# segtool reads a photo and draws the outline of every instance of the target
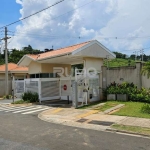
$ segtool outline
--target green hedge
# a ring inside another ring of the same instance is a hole
[[[26,92],[22,95],[22,100],[26,101],[30,101],[32,104],[34,102],[38,102],[38,96],[39,98],[38,93]]]
[[[129,83],[125,82],[121,84],[113,82],[114,83],[112,83],[105,89],[104,90],[105,95],[110,94],[127,94],[129,98],[129,100],[134,101],[143,102],[150,103],[150,89],[146,89],[144,88],[138,89],[137,86],[132,83]]]

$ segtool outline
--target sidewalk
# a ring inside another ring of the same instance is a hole
[[[56,108],[52,110],[48,110],[41,113],[38,116],[40,119],[48,122],[60,124],[77,127],[104,131],[108,129],[110,130],[111,128],[110,126],[113,124],[127,125],[132,126],[136,126],[150,128],[150,119],[141,118],[129,117],[123,116],[109,115],[105,115],[104,113],[96,111],[96,110],[81,109],[67,108]]]
[[[13,101],[13,99],[0,99],[0,104],[11,104]],[[15,98],[14,101],[16,101],[20,100],[20,98]]]

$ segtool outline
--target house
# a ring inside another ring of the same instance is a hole
[[[12,81],[13,79],[18,80],[23,80],[27,77],[28,73],[28,68],[26,67],[21,67],[16,64],[12,63],[8,63],[8,78],[9,82],[8,80],[9,88],[9,94],[12,94]],[[0,96],[4,96],[5,94],[5,63],[4,65],[0,65]]]
[[[39,93],[39,97],[40,101],[56,99],[60,99],[67,100],[67,98],[72,99],[72,95],[71,86],[73,81],[77,80],[78,83],[79,79],[82,75],[82,85],[86,86],[88,90],[88,95],[92,95],[89,101],[94,101],[102,99],[102,82],[103,78],[101,74],[101,68],[103,64],[103,59],[106,59],[109,55],[109,59],[114,59],[116,56],[109,50],[99,42],[97,40],[93,40],[82,43],[70,46],[56,50],[51,50],[47,52],[41,54],[35,55],[24,55],[18,63],[19,66],[24,66],[28,67],[29,71],[29,77],[31,78],[26,80],[25,90],[27,90]],[[82,74],[78,73],[81,71],[77,71],[76,74],[77,78],[76,79],[71,76],[71,66],[76,64],[83,64],[84,68],[84,73]],[[97,76],[94,78],[90,78],[83,76],[89,72],[93,72],[93,71],[97,72]],[[83,99],[82,92],[84,87],[78,85],[78,93],[79,99]]]

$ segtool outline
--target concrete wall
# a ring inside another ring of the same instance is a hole
[[[142,66],[141,63],[137,62],[135,67],[119,67],[111,68],[107,69],[107,68],[103,66],[102,68],[102,72],[103,80],[102,78],[103,82],[102,80],[103,84],[102,87],[105,88],[106,88],[106,86],[110,84],[110,83],[115,81],[117,83],[127,82],[132,83],[132,82],[136,85],[137,85],[138,88],[144,87],[146,88],[150,88],[150,79],[146,79],[148,78],[146,76],[142,76],[141,73]]]
[[[142,87],[149,88],[150,88],[150,77],[148,80],[147,76],[142,76]]]
[[[5,79],[5,73],[0,73],[0,79]],[[11,75],[9,73],[8,78],[11,79]]]
[[[3,97],[5,94],[5,80],[4,79],[0,79],[0,97]],[[9,87],[9,94],[12,95],[12,81],[10,79],[8,83]]]

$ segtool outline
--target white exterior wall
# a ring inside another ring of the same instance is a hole
[[[28,67],[29,67],[29,74],[32,74],[41,73],[42,69],[41,68],[41,64],[37,62],[32,61]]]
[[[101,89],[102,87],[102,74],[100,73],[102,69],[101,68],[103,65],[103,59],[97,58],[84,58],[84,68],[87,70],[91,68],[93,68],[97,70],[98,71],[99,79],[99,83],[100,81],[99,86]],[[102,98],[102,90],[100,89],[99,93],[100,91],[100,101]]]

